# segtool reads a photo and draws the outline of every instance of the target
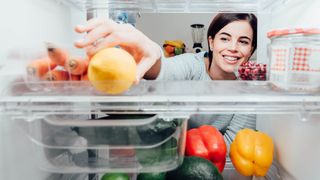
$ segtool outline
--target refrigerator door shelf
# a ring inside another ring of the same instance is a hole
[[[269,8],[273,8],[278,5],[285,2],[285,0],[245,0],[227,0],[229,1],[221,0],[111,0],[107,1],[103,0],[54,0],[56,1],[81,10],[105,9],[109,9],[110,11],[119,10],[123,10],[132,11],[153,13],[186,12],[210,12],[208,13],[217,12],[254,12],[263,11]]]
[[[87,113],[88,111],[109,113],[144,114],[157,114],[163,118],[172,116],[176,117],[187,118],[191,115],[201,113],[206,114],[211,113],[232,114],[236,113],[241,114],[272,114],[291,113],[298,114],[302,117],[307,117],[313,114],[319,113],[319,105],[320,99],[319,92],[299,92],[279,90],[267,81],[263,82],[249,81],[144,81],[131,87],[127,92],[117,95],[110,95],[98,92],[87,82],[80,81],[76,82],[67,81],[57,82],[40,82],[32,83],[20,81],[21,82],[12,82],[4,85],[0,95],[0,103],[4,108],[2,109],[3,113],[14,114],[21,112],[32,113],[44,113],[49,112],[64,113],[68,112]],[[7,82],[9,78],[3,76],[7,80],[2,82]]]

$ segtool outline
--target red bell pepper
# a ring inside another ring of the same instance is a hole
[[[223,171],[225,164],[226,160],[227,148],[224,139],[222,135],[216,127],[208,125],[204,125],[197,128],[191,129],[187,131],[186,146],[186,155],[189,156],[196,156],[204,158],[209,160],[217,167],[221,174],[222,170]]]

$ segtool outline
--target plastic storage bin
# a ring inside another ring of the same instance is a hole
[[[117,114],[100,116],[92,119],[93,114],[65,113],[67,114],[46,114],[35,114],[26,121],[19,119],[19,123],[26,129],[29,137],[33,143],[36,157],[40,168],[50,172],[65,173],[73,173],[86,172],[90,173],[121,172],[155,172],[172,170],[182,163],[184,155],[184,149],[187,120],[179,118],[169,118],[163,119],[151,114]]]
[[[25,67],[25,74],[24,79],[27,84],[32,82],[32,85],[27,86],[32,90],[38,90],[45,89],[50,90],[61,87],[62,82],[71,82],[88,81],[87,72],[89,61],[87,55],[79,55],[85,52],[77,52],[74,48],[58,45],[48,42],[44,43],[36,49],[32,49],[32,55],[26,55],[27,53],[21,56],[22,61]],[[49,82],[44,86],[36,85],[37,82]]]
[[[271,40],[269,55],[271,61],[270,74],[270,81],[277,87],[281,89],[292,91],[315,91],[319,89],[320,85],[320,65],[319,61],[320,57],[320,29],[286,29],[282,30],[276,30],[268,32],[268,36]]]

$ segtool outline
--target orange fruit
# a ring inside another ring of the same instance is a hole
[[[88,69],[88,78],[91,83],[97,90],[110,94],[119,94],[129,89],[135,80],[137,71],[136,63],[132,55],[131,55],[126,51],[122,49],[118,48],[107,48],[98,52],[91,58]]]

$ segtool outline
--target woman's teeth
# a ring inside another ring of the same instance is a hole
[[[239,59],[240,58],[228,56],[223,56],[224,58],[231,61],[235,61]]]

